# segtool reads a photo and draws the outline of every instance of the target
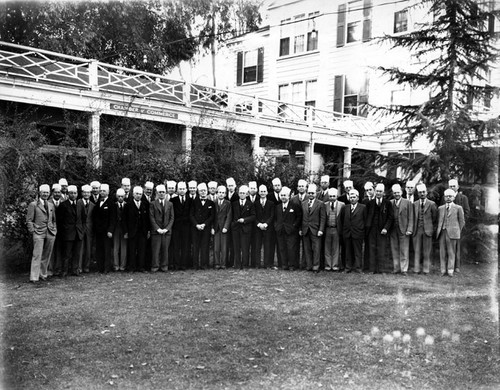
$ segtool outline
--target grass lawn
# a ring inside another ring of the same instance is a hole
[[[3,374],[5,389],[300,389],[391,389],[402,388],[425,389],[500,388],[500,378],[497,263],[465,266],[456,278],[416,275],[409,276],[342,274],[254,270],[240,271],[194,271],[154,274],[91,274],[79,278],[53,279],[36,287],[26,283],[27,275],[6,275],[1,282],[2,299],[1,303]],[[412,337],[409,352],[396,348],[401,344],[383,341],[384,336],[397,330]],[[434,344],[423,350],[415,332],[421,327],[434,338]]]

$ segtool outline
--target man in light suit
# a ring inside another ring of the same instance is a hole
[[[323,201],[316,199],[317,188],[315,184],[310,184],[308,188],[308,201],[304,201],[301,206],[302,208],[302,223],[299,235],[303,237],[305,256],[306,254],[306,268],[308,271],[319,272],[322,237],[325,229],[326,217],[326,212]]]
[[[452,189],[455,193],[455,198],[453,203],[462,207],[463,209],[465,221],[466,222],[468,221],[470,213],[470,208],[469,201],[466,195],[459,192],[459,185],[458,180],[454,179],[450,179],[448,184],[450,189]],[[460,274],[461,260],[461,243],[457,247],[455,257],[455,272]]]
[[[68,187],[68,199],[61,204],[58,210],[58,223],[59,229],[62,234],[63,250],[63,260],[61,266],[57,266],[58,274],[61,269],[62,275],[64,277],[69,273],[74,276],[79,276],[79,260],[81,249],[83,235],[83,231],[79,231],[77,228],[77,190],[76,186],[72,185]]]
[[[27,210],[26,221],[27,227],[33,238],[33,249],[30,274],[30,283],[37,283],[41,280],[46,280],[47,276],[47,268],[51,255],[57,231],[57,224],[54,205],[48,202],[48,198],[50,194],[50,188],[48,184],[44,184],[39,187],[39,200],[30,203]]]
[[[147,240],[150,236],[150,229],[149,206],[145,201],[142,201],[143,191],[142,187],[137,186],[132,189],[133,200],[127,203],[124,209],[125,225],[126,231],[124,236],[127,240],[128,244],[127,248],[129,269],[131,271],[147,272],[145,261]]]
[[[241,185],[238,191],[239,200],[232,203],[232,219],[231,230],[234,254],[234,269],[242,269],[249,266],[251,234],[255,221],[255,208],[253,203],[248,198],[248,187],[245,185]]]
[[[278,248],[284,271],[294,267],[298,267],[297,260],[297,248],[299,236],[299,229],[301,228],[302,220],[302,207],[293,202],[290,201],[290,194],[291,190],[287,187],[282,187],[280,194],[280,198],[281,202],[275,206],[275,223],[274,225],[276,233]]]
[[[214,237],[214,265],[216,269],[225,269],[226,265],[228,250],[228,239],[232,218],[232,211],[231,202],[226,199],[226,187],[222,185],[217,188],[217,198],[215,202],[215,210],[216,208],[215,216],[211,233]]]
[[[354,271],[361,274],[362,256],[362,246],[365,235],[366,207],[364,204],[359,203],[359,192],[353,188],[349,193],[349,197],[350,205],[343,208],[339,217],[342,234],[344,241],[344,247],[346,251],[346,264],[345,268],[347,273]]]
[[[423,274],[427,276],[430,271],[432,244],[432,239],[433,235],[436,230],[437,214],[437,208],[436,203],[427,198],[427,189],[425,184],[418,184],[417,189],[419,199],[413,203],[414,213],[413,244],[415,253],[414,268],[414,273],[420,273],[421,255],[423,255]]]
[[[405,199],[409,200],[412,204],[418,199],[418,198],[415,193],[415,182],[408,180],[405,186],[405,193],[406,191]]]
[[[273,266],[274,258],[274,249],[271,245],[272,241],[272,236],[274,229],[275,204],[267,199],[268,193],[267,187],[264,185],[259,186],[259,195],[260,199],[255,202],[256,226],[255,242],[254,246],[256,254],[256,263],[258,268],[270,268]],[[261,250],[263,246],[263,253],[264,259],[261,263]]]
[[[100,185],[100,200],[95,204],[93,212],[93,227],[95,232],[96,244],[96,250],[95,254],[96,258],[98,271],[101,273],[107,273],[111,270],[112,254],[112,233],[108,229],[110,222],[112,202],[109,197],[109,185],[105,183]]]
[[[195,197],[191,206],[190,215],[192,234],[193,260],[193,265],[195,269],[204,269],[208,267],[209,263],[209,247],[212,224],[215,216],[215,204],[207,198],[208,190],[205,183],[201,183],[197,186],[198,192],[198,196]]]
[[[168,261],[169,249],[172,233],[172,229],[175,217],[172,203],[166,200],[166,189],[164,185],[158,185],[156,188],[157,199],[150,203],[149,208],[149,212],[151,228],[151,243],[152,253],[151,272],[156,272],[159,270],[164,272],[168,272]]]
[[[340,252],[340,235],[339,233],[340,223],[339,219],[343,208],[346,207],[344,203],[337,200],[337,196],[338,192],[336,188],[331,188],[328,190],[329,200],[326,204],[325,202],[326,215],[325,238],[325,271],[332,271],[336,272],[340,270],[339,258]]]
[[[409,257],[410,239],[413,233],[414,221],[414,213],[413,204],[407,199],[402,199],[402,187],[398,184],[394,184],[392,187],[392,191],[394,198],[390,202],[393,210],[394,220],[390,235],[390,242],[393,261],[393,273],[397,274],[400,273],[404,276],[407,276],[409,264]]]
[[[461,231],[465,225],[465,218],[462,206],[456,205],[453,201],[455,198],[455,191],[451,189],[448,189],[444,191],[445,205],[441,205],[438,210],[439,218],[436,236],[439,240],[440,252],[440,260],[441,276],[445,276],[447,274],[451,277],[453,277],[455,266],[455,260],[457,249],[460,244]]]
[[[83,272],[88,273],[90,269],[92,242],[92,215],[95,204],[90,201],[91,191],[91,185],[85,185],[81,187],[82,193],[82,199],[77,200],[77,229],[82,242],[80,250],[78,271],[79,273]]]
[[[369,202],[370,206],[369,210],[367,210],[367,220],[365,225],[369,230],[370,255],[369,258],[369,272],[373,274],[376,273],[381,273],[383,268],[383,263],[386,258],[387,237],[393,223],[393,210],[389,201],[384,198],[385,190],[384,184],[378,183],[375,189],[375,198]]]
[[[126,202],[125,201],[125,191],[120,187],[116,192],[117,201],[111,204],[110,220],[110,224],[108,228],[108,232],[112,233],[113,247],[113,269],[116,271],[125,271],[127,266],[127,240],[125,236],[126,229],[125,224],[124,210]]]

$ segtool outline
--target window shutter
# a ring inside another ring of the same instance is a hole
[[[364,81],[360,87],[358,105],[358,115],[361,116],[366,117],[368,113],[368,107],[365,105],[368,104],[369,88],[369,78],[367,73],[365,73],[364,76]]]
[[[237,55],[237,68],[236,85],[238,86],[242,85],[243,73],[243,52],[238,52]]]
[[[338,113],[342,113],[343,111],[343,107],[344,84],[344,76],[342,75],[337,75],[339,76],[335,76],[334,95],[334,100],[333,111]]]
[[[258,49],[257,68],[257,83],[259,83],[263,82],[264,65],[263,62],[264,53],[264,49],[263,47]]]
[[[346,4],[340,4],[338,7],[338,13],[337,34],[337,47],[341,47],[345,45],[345,36],[346,30],[345,26],[346,20]]]
[[[372,0],[364,0],[363,9],[363,29],[362,38],[363,42],[365,42],[371,39],[371,35],[372,23],[371,19],[372,7]]]

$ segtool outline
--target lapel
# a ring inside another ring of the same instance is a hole
[[[42,202],[44,201],[38,200],[37,205],[37,206],[43,213],[47,213],[45,209],[44,204]]]

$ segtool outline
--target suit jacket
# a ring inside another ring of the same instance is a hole
[[[350,205],[350,203],[349,198],[347,193],[341,194],[343,195],[338,196],[337,200],[345,204],[346,205]],[[363,202],[359,202],[357,203],[361,203]]]
[[[256,217],[254,204],[247,198],[242,208],[240,205],[240,200],[231,203],[232,211],[232,222],[231,227],[233,231],[241,230],[245,233],[250,233],[254,225],[255,219]],[[236,221],[241,218],[245,219],[243,224]]]
[[[168,229],[167,234],[171,234],[172,228],[174,223],[174,219],[175,214],[173,204],[165,199],[164,200],[164,204],[162,207],[158,198],[149,204],[149,213],[151,229],[151,235],[158,234],[157,229]]]
[[[232,209],[231,204],[228,199],[224,199],[220,207],[217,199],[215,203],[215,208],[216,212],[213,224],[213,228],[216,233],[220,231],[224,228],[229,231],[231,225],[232,219]]]
[[[453,203],[462,207],[463,208],[465,220],[467,221],[470,214],[470,207],[469,202],[467,196],[459,192],[457,192],[454,200]],[[442,203],[440,204],[445,204],[444,198],[443,196]]]
[[[326,217],[326,213],[325,204],[321,200],[315,199],[310,210],[308,206],[310,202],[304,201],[301,206],[302,208],[302,234],[305,235],[310,231],[316,237],[319,231],[325,232]]]
[[[199,224],[206,224],[205,229],[210,229],[212,225],[213,221],[215,217],[215,205],[212,201],[207,198],[203,206],[200,197],[196,197],[193,202],[190,211],[190,218],[192,226]]]
[[[268,194],[267,199],[271,201],[276,205],[281,204],[282,204],[282,202],[280,198],[279,199],[279,194],[277,194],[273,191],[272,191]],[[275,196],[278,195],[277,197]]]
[[[28,206],[26,218],[27,227],[30,233],[41,234],[39,235],[49,232],[54,235],[57,233],[57,224],[55,208],[54,204],[48,201],[48,212],[45,208],[43,201],[40,199],[30,203]]]
[[[369,201],[369,205],[367,211],[367,218],[365,222],[365,228],[369,228],[373,227],[379,230],[386,229],[388,232],[391,228],[393,223],[393,209],[391,203],[386,198],[382,198],[380,206],[377,205],[377,197]]]
[[[101,205],[101,201],[97,202],[94,207],[93,212],[93,226],[96,233],[101,234],[108,232],[108,227],[110,222],[111,212],[112,205],[113,203],[109,197]]]
[[[335,205],[336,209],[336,213],[337,229],[340,233],[339,227],[340,223],[340,217],[342,210],[345,206],[345,204],[344,203],[337,200]],[[327,228],[328,222],[330,218],[330,215],[333,211],[331,207],[331,202],[325,202],[326,220],[325,229]]]
[[[151,195],[149,201],[145,194],[143,194],[141,200],[141,202],[147,202],[148,204],[148,205],[153,202],[154,202],[155,198],[153,195]]]
[[[329,201],[329,198],[328,189],[325,191],[321,189],[316,193],[316,199],[321,200],[319,201],[325,202]]]
[[[308,194],[304,193],[304,198],[301,202],[299,195],[299,194],[294,195],[290,200],[299,205],[301,205],[304,200],[307,201],[308,199],[307,195]]]
[[[367,213],[366,206],[358,202],[354,211],[355,212],[351,212],[352,204],[347,204],[343,207],[341,211],[339,220],[340,224],[339,231],[341,231],[344,238],[363,239],[365,235],[365,222],[367,217]]]
[[[69,199],[60,204],[58,211],[58,225],[60,234],[59,237],[62,237],[62,240],[67,241],[71,241],[79,239],[81,240],[83,236],[83,231],[80,235],[77,229],[77,206],[72,206]]]
[[[172,197],[170,201],[172,202],[174,209],[174,216],[175,214],[174,223],[174,228],[182,226],[189,226],[191,222],[190,217],[190,212],[193,201],[189,196],[185,195],[184,198],[184,203],[181,204],[181,196]]]
[[[91,194],[90,199],[91,202],[95,204],[99,202],[100,197],[98,194],[97,199],[95,199],[93,194]]]
[[[289,201],[287,207],[285,211],[283,211],[283,205],[282,203],[275,205],[275,222],[274,226],[277,233],[281,233],[284,232],[289,235],[293,234],[297,234],[302,224],[302,206],[295,203]]]
[[[465,225],[465,218],[463,209],[461,206],[457,205],[452,202],[448,211],[445,205],[440,206],[438,210],[439,217],[437,230],[436,237],[438,237],[444,226],[446,214],[447,214],[446,231],[447,229],[448,234],[451,239],[460,239],[461,235],[461,231]]]
[[[84,234],[91,234],[92,230],[92,216],[93,210],[95,205],[89,200],[87,208],[85,207],[83,199],[78,199],[77,204],[77,229],[80,239],[83,239]]]
[[[255,204],[255,201],[258,201],[260,198],[258,194],[257,193],[254,197],[253,201],[252,202],[251,195],[248,195],[247,198],[250,202],[251,200],[251,203]]]
[[[130,201],[132,202],[126,204],[123,211],[125,220],[125,232],[128,236],[129,239],[134,238],[138,235],[142,235],[143,237],[147,237],[147,235],[150,230],[149,206],[148,202],[141,201],[138,209],[134,201]]]
[[[260,199],[254,203],[255,207],[255,211],[256,217],[255,224],[262,223],[267,223],[269,229],[271,229],[273,226],[275,214],[275,205],[271,200],[267,200],[263,208]]]
[[[396,207],[396,202],[395,198],[390,201],[392,208],[395,222],[393,226],[396,229],[396,220],[400,229],[398,233],[404,235],[408,232],[413,232],[414,224],[414,211],[412,203],[407,199],[400,198],[399,208]]]
[[[114,202],[111,206],[109,225],[107,231],[113,233],[114,233],[117,227],[119,226],[123,235],[126,230],[124,214],[124,210],[126,203],[124,200],[122,209],[119,208],[119,202]]]
[[[436,204],[432,201],[426,198],[424,209],[424,231],[426,235],[431,237],[436,229],[437,216],[438,212]],[[416,235],[418,228],[419,218],[420,216],[421,200],[419,199],[413,203],[414,213],[414,223],[413,234]]]
[[[237,191],[236,191],[230,196],[229,197],[229,192],[227,193],[226,198],[227,199],[232,203],[233,202],[239,200],[239,196]]]

